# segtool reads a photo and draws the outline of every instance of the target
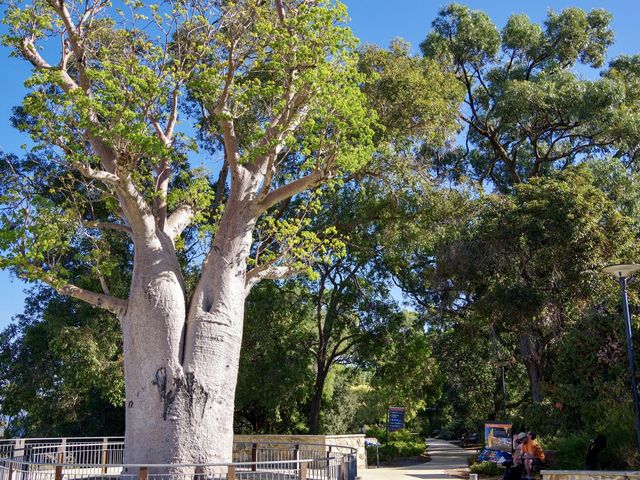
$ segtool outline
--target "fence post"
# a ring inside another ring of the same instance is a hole
[[[326,458],[327,456],[326,465],[327,473],[326,477],[329,478],[331,478],[331,471],[330,467],[331,461],[330,459],[332,450],[332,446],[330,444],[328,447]]]
[[[108,440],[105,436],[103,439],[102,454],[102,465],[103,463],[102,473],[105,474],[107,473],[107,458]]]
[[[347,471],[348,471],[346,462],[343,457],[341,462],[342,470],[342,475],[340,478],[340,480],[349,480],[348,478]]]
[[[148,476],[148,467],[140,467],[139,472],[139,477],[138,475],[139,480],[147,480]]]
[[[307,464],[306,462],[300,464],[299,480],[307,480]]]
[[[12,458],[18,460],[18,459],[22,460],[25,458],[23,458],[25,454],[25,439],[23,438],[17,438],[16,440],[15,438],[13,458],[12,456]]]
[[[350,480],[354,480],[357,478],[358,474],[358,459],[357,450],[356,453],[351,455],[350,458]]]
[[[12,479],[13,473],[13,461],[10,460],[9,463],[9,467],[8,480],[14,480]]]
[[[253,442],[252,446],[251,455],[251,460],[252,464],[251,469],[253,471],[257,471],[257,464],[256,466],[257,458],[257,444]]]
[[[230,465],[231,466],[228,466],[227,476],[227,480],[236,480],[236,474],[235,467]]]
[[[63,477],[62,470],[62,465],[57,465],[55,468],[55,480],[62,480],[62,475]]]
[[[67,440],[66,438],[62,438],[60,444],[58,448],[58,463],[65,463],[66,449],[66,444]]]

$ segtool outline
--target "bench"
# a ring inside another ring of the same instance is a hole
[[[545,456],[545,460],[543,465],[535,467],[534,471],[539,471],[551,468],[555,466],[557,459],[557,451],[553,450],[544,450]]]

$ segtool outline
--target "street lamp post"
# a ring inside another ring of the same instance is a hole
[[[621,292],[622,305],[624,318],[630,373],[631,371],[631,382],[634,405],[636,425],[636,434],[638,447],[640,450],[640,403],[638,395],[633,343],[632,338],[632,332],[630,315],[627,294],[627,280],[629,276],[640,269],[640,264],[621,264],[605,267],[602,271],[611,275],[619,281]]]

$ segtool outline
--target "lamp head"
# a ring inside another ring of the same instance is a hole
[[[622,277],[627,278],[635,272],[640,270],[640,264],[615,264],[603,268],[602,272],[609,274],[615,278],[620,278]]]

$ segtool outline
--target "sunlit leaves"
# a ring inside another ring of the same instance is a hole
[[[389,50],[370,45],[360,48],[360,69],[368,75],[364,90],[372,106],[378,114],[379,122],[384,129],[379,135],[396,143],[422,141],[437,145],[443,144],[458,127],[458,108],[463,96],[462,88],[453,75],[445,71],[442,66],[431,60],[411,55],[409,44],[400,39],[396,39],[391,44]]]
[[[532,23],[525,14],[513,14],[500,32],[484,13],[454,3],[442,9],[433,24],[433,28],[421,46],[426,57],[449,63],[450,67],[466,90],[465,106],[459,113],[467,127],[467,150],[449,151],[449,156],[458,157],[455,175],[469,175],[481,181],[490,181],[493,187],[505,192],[513,185],[581,161],[586,155],[619,150],[618,154],[632,157],[638,137],[632,133],[637,102],[632,92],[626,92],[624,83],[607,79],[585,80],[573,69],[577,63],[597,68],[603,65],[608,47],[612,44],[611,14],[597,8],[589,12],[577,8],[567,8],[558,13],[550,11],[543,25]]]

